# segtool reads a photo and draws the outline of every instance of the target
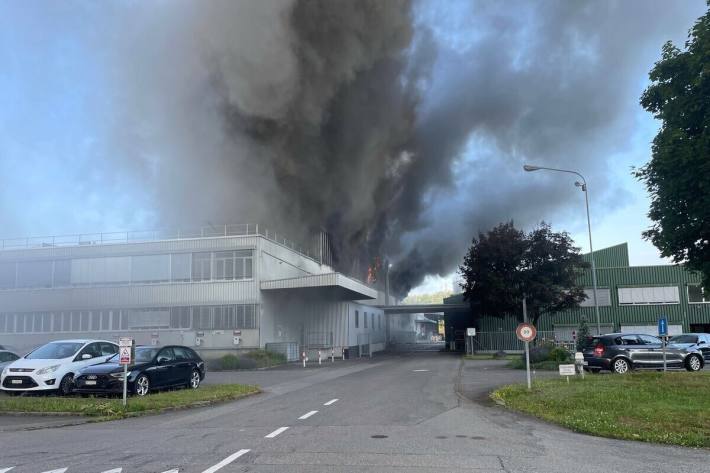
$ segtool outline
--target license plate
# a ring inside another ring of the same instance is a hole
[[[23,382],[22,380],[14,379],[12,381],[11,379],[11,384],[22,384]]]
[[[87,380],[86,382],[85,380],[85,385],[96,385],[97,383],[97,381],[93,380]]]

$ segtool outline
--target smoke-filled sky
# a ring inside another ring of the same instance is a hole
[[[497,1],[263,0],[56,2],[8,0],[0,3],[0,237],[258,222],[301,239],[324,228],[332,235],[339,269],[360,274],[375,255],[393,261],[393,280],[399,291],[452,275],[474,233],[511,219],[525,229],[543,220],[572,233],[580,247],[587,249],[583,194],[574,185],[574,176],[522,172],[523,162],[578,170],[587,176],[596,248],[629,240],[633,264],[658,263],[658,253],[639,236],[648,225],[646,195],[629,170],[648,161],[650,142],[658,125],[637,104],[649,71],[667,39],[682,45],[689,28],[706,7],[702,0],[570,1]]]

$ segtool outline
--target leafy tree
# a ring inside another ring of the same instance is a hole
[[[661,121],[661,127],[653,142],[651,162],[635,172],[636,177],[644,183],[651,197],[649,216],[654,225],[642,235],[655,245],[664,257],[670,257],[677,263],[686,263],[687,267],[702,274],[704,288],[710,288],[710,73],[710,11],[696,21],[683,51],[668,42],[663,47],[661,60],[656,63],[649,75],[652,83],[641,96],[641,105]]]
[[[576,347],[577,351],[581,351],[584,349],[587,338],[590,336],[590,331],[585,317],[582,317],[578,326],[576,336]]]
[[[552,314],[577,306],[585,297],[583,289],[577,282],[580,271],[587,266],[567,232],[553,233],[549,225],[543,223],[528,234],[515,228],[513,222],[501,224],[486,233],[479,233],[478,239],[474,238],[459,270],[463,278],[464,300],[469,301],[475,314],[503,317],[511,314],[522,320],[522,298],[526,298],[529,319],[535,324],[543,314]]]

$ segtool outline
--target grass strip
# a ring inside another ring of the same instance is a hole
[[[237,384],[226,384],[222,385],[206,385],[196,389],[185,389],[159,392],[143,397],[130,396],[124,409],[121,397],[64,397],[40,395],[22,396],[0,396],[0,414],[21,412],[32,413],[52,413],[73,414],[111,419],[115,419],[168,410],[196,407],[233,400],[260,392],[259,386]]]
[[[531,369],[546,371],[559,371],[559,364],[567,364],[574,363],[574,361],[566,361],[562,362],[558,361],[546,360],[544,361],[530,364]],[[507,367],[515,369],[526,369],[526,364],[524,359],[522,359],[520,355],[517,355],[508,362]]]
[[[469,360],[512,360],[516,359],[520,357],[520,355],[512,354],[508,354],[504,357],[496,358],[491,354],[472,354],[474,355],[468,354],[470,355],[464,355],[464,359]]]
[[[536,381],[531,392],[523,385],[511,385],[502,387],[491,394],[492,399],[502,402],[506,407],[567,427],[575,431],[605,437],[652,442],[690,447],[710,447],[710,396],[706,396],[710,388],[710,372],[693,373],[681,372],[658,373],[654,372],[642,372],[625,375],[587,375],[584,380],[577,376],[568,383],[563,379]]]

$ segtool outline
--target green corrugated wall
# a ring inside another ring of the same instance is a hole
[[[699,284],[701,280],[700,276],[678,265],[639,266],[634,267],[628,266],[628,247],[626,243],[595,251],[595,258],[599,288],[609,288],[612,305],[608,307],[599,307],[601,325],[614,325],[615,330],[622,324],[656,324],[661,315],[667,317],[670,324],[682,324],[686,332],[690,330],[689,324],[703,323],[710,324],[710,304],[688,304],[687,284]],[[618,305],[618,288],[622,287],[671,286],[679,286],[680,304],[646,305]],[[594,307],[581,307],[549,316],[543,316],[538,325],[538,330],[552,330],[555,325],[577,325],[583,315],[592,328],[596,322]],[[516,329],[517,321],[512,317],[502,319],[484,317],[479,322],[479,331],[508,331]],[[580,275],[580,283],[591,290],[592,284],[592,276],[590,268]],[[445,300],[445,303],[460,303],[463,299],[457,295]]]

